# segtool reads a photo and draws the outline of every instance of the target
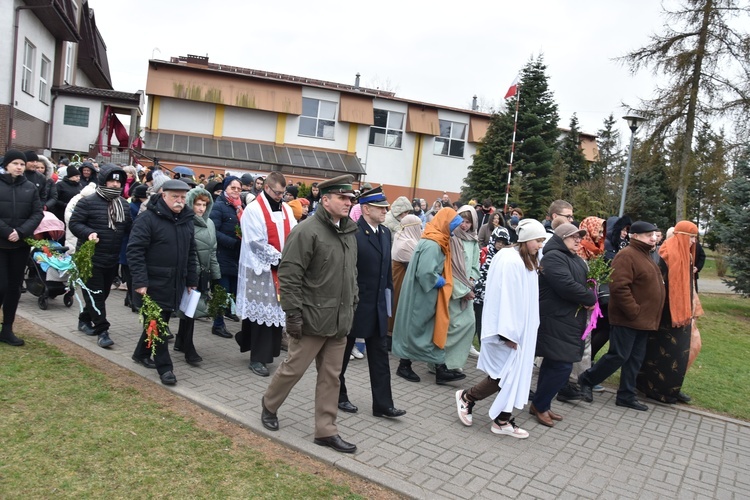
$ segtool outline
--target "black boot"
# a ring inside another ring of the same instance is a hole
[[[436,383],[439,385],[443,385],[447,383],[465,379],[466,375],[463,373],[453,370],[448,369],[445,364],[441,364],[436,366]]]
[[[2,327],[2,331],[0,331],[0,341],[8,344],[12,346],[23,346],[25,342],[21,339],[15,336],[11,326],[3,325]]]
[[[396,374],[401,377],[409,381],[418,382],[422,379],[412,370],[411,365],[411,361],[407,359],[401,359]]]

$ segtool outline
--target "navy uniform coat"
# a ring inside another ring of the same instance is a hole
[[[350,335],[359,338],[366,338],[374,336],[386,336],[388,320],[385,289],[393,290],[391,261],[391,234],[389,229],[382,224],[378,226],[378,231],[376,235],[364,218],[360,217],[357,223],[358,227],[356,234],[358,252],[357,257],[357,281],[359,289],[359,303],[355,312],[353,325]]]

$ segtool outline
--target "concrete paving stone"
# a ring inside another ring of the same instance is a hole
[[[706,494],[710,494],[716,489],[716,485],[712,484],[705,483],[699,480],[685,479],[682,483],[680,489],[682,490],[694,492],[697,495]]]
[[[513,489],[518,490],[525,491],[525,488],[530,481],[530,479],[519,474],[515,474],[513,478],[509,481],[508,486]]]
[[[545,500],[543,499],[553,500],[559,497],[560,491],[561,490],[557,489],[553,492],[548,491],[542,488],[537,485],[531,485],[524,490],[524,495],[530,495],[531,498],[540,499]]]
[[[424,489],[431,492],[439,492],[443,491],[446,483],[444,478],[442,479],[432,476],[427,479],[427,480],[423,482],[420,486]]]

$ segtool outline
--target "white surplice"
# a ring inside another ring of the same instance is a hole
[[[286,203],[282,203],[282,211],[273,212],[264,195],[260,195],[244,209],[241,221],[242,240],[239,264],[236,305],[238,317],[269,326],[285,326],[285,315],[278,300],[271,270],[271,266],[280,264],[281,252],[269,244],[266,222],[260,203],[264,204],[278,231],[281,251],[285,245],[284,228],[285,217],[289,222],[290,230],[297,224],[290,207]]]

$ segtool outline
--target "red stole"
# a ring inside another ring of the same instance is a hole
[[[281,252],[281,247],[278,229],[275,221],[271,218],[271,214],[264,199],[256,199],[257,202],[261,208],[264,218],[267,230],[268,239],[268,243]],[[287,240],[290,230],[289,214],[286,213],[282,202],[280,206],[283,217],[284,231],[284,240]],[[279,286],[277,269],[272,268],[272,275],[277,297],[277,301],[280,301]]]

